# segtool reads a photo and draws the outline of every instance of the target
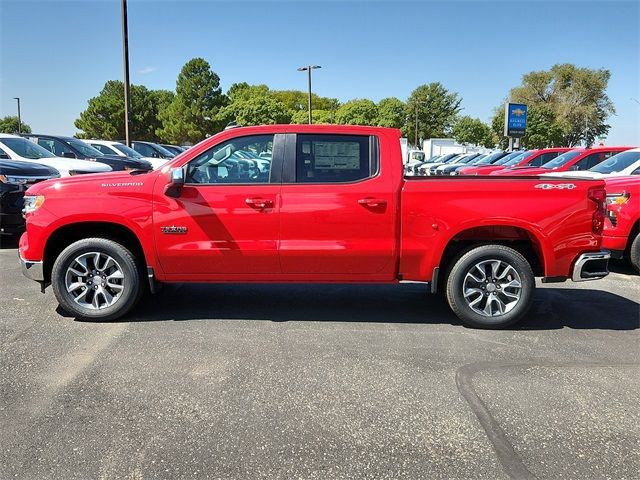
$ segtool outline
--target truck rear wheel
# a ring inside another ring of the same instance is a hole
[[[63,309],[79,319],[109,321],[123,316],[137,304],[142,293],[139,270],[135,258],[128,249],[114,241],[102,238],[87,238],[75,242],[62,251],[53,265],[51,281],[56,298]]]
[[[446,282],[446,298],[453,312],[467,325],[472,327],[494,329],[503,328],[514,324],[526,314],[532,304],[535,285],[535,280],[531,266],[523,256],[514,249],[501,245],[484,245],[472,249],[461,255],[454,263]]]
[[[640,274],[640,232],[637,233],[635,238],[630,245],[629,254],[630,261],[635,270]]]

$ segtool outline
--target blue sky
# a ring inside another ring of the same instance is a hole
[[[152,88],[173,89],[180,67],[191,58],[201,56],[208,60],[220,77],[225,91],[233,82],[263,83],[274,89],[306,89],[306,77],[295,68],[311,63],[323,66],[314,75],[314,92],[342,100],[365,97],[376,100],[393,95],[404,100],[416,86],[437,80],[462,95],[464,113],[488,121],[495,106],[502,102],[511,87],[519,84],[522,74],[567,62],[593,68],[608,68],[612,74],[608,92],[616,106],[617,114],[609,120],[612,127],[607,143],[640,144],[640,102],[640,73],[640,1],[597,1],[449,1],[374,1],[309,1],[176,1],[129,0],[130,62],[132,82]],[[0,0],[0,116],[15,114],[15,95],[22,98],[22,117],[35,131],[62,134],[75,133],[73,122],[85,107],[88,99],[98,93],[107,79],[122,79],[120,0],[60,1]]]

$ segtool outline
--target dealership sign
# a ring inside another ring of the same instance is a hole
[[[525,135],[527,120],[527,105],[512,103],[506,103],[505,109],[504,135],[510,137],[521,137]]]

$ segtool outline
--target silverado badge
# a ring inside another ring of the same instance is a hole
[[[186,226],[177,226],[174,225],[170,226],[162,226],[160,231],[164,234],[186,234],[188,230]]]

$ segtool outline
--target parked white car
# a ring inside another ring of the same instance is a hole
[[[124,144],[116,141],[96,140],[89,140],[83,139],[84,142],[87,143],[104,154],[111,155],[117,155],[123,157],[128,157],[140,159],[148,161],[152,165],[154,170],[160,168],[166,163],[168,159],[151,157],[145,157],[138,152]]]
[[[56,169],[62,177],[72,175],[92,173],[100,173],[107,172],[112,170],[110,166],[99,162],[58,157],[49,151],[37,144],[25,138],[15,135],[0,133],[0,149],[9,156],[11,160],[18,160],[36,163],[49,166]]]
[[[640,148],[634,148],[614,155],[588,170],[582,171],[569,171],[554,173],[542,174],[547,176],[562,177],[582,177],[598,179],[602,178],[635,175],[640,175]]]

